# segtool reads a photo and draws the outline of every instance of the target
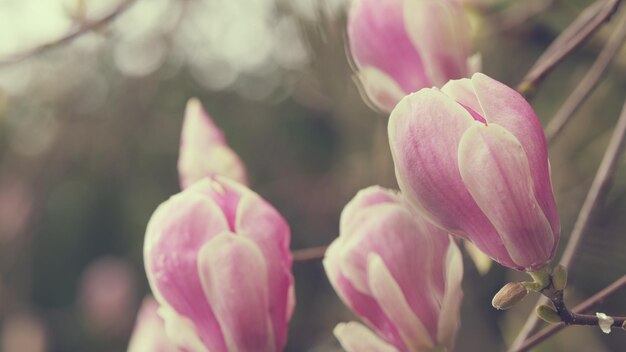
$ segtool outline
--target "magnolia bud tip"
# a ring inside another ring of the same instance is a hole
[[[510,308],[522,300],[528,294],[528,290],[522,283],[518,282],[511,282],[502,287],[494,296],[492,302],[492,306],[499,310],[505,310]]]

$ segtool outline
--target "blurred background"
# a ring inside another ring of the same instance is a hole
[[[179,190],[176,167],[180,131],[186,99],[198,96],[247,166],[253,188],[284,214],[292,228],[293,250],[329,244],[337,234],[340,209],[359,189],[374,184],[396,188],[386,137],[386,117],[370,109],[359,96],[345,51],[345,11],[350,0],[0,0],[0,350],[10,352],[79,351],[125,351],[140,301],[149,292],[142,264],[142,244],[146,223],[157,205]],[[514,87],[550,42],[592,1],[576,0],[473,0],[468,6],[476,40],[476,51],[482,53],[483,72]],[[626,50],[620,51],[601,83],[550,148],[553,182],[562,219],[564,245],[597,168],[626,95]],[[573,306],[623,275],[626,264],[626,168],[622,159],[609,199],[585,236],[570,273],[569,303]],[[496,265],[483,276],[467,258],[462,325],[457,341],[458,351],[500,351],[512,341],[535,301],[533,297],[506,314],[491,308],[491,297],[506,282],[521,276]],[[355,319],[328,285],[320,260],[293,263],[298,303],[291,325],[287,351],[340,351],[331,329],[339,322]],[[559,66],[538,89],[531,102],[545,126],[588,69],[615,27],[614,20]],[[618,331],[606,336],[597,328],[571,327],[539,347],[536,351],[626,351],[626,333]],[[600,310],[615,315],[626,315],[626,291],[605,302]],[[48,46],[71,33],[77,33],[72,39]],[[626,16],[626,7],[615,18]],[[81,31],[88,24],[93,30]]]

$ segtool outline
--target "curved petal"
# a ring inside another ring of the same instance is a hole
[[[484,250],[492,254],[492,258],[505,266],[512,263],[500,237],[493,226],[483,213],[467,190],[458,169],[458,144],[463,134],[470,126],[483,123],[475,120],[460,104],[436,89],[424,89],[406,97],[399,103],[391,114],[388,129],[391,150],[396,170],[396,175],[400,188],[413,207],[429,221],[455,235],[467,238],[471,236],[471,240]]]
[[[462,78],[464,79],[452,80],[446,83],[441,89],[442,92],[453,99],[460,104],[473,116],[475,120],[487,123],[484,117],[484,112],[474,91],[474,87],[471,80],[466,78]]]
[[[216,204],[220,209],[228,223],[228,227],[231,232],[236,232],[236,225],[237,209],[242,195],[251,191],[246,187],[228,178],[216,176],[207,177],[195,183],[183,191],[184,194],[197,194],[205,197]]]
[[[268,287],[270,300],[270,309],[277,348],[282,348],[286,342],[287,336],[287,323],[291,316],[295,303],[295,297],[292,293],[293,289],[293,278],[291,273],[292,259],[289,248],[290,240],[290,229],[283,217],[268,203],[255,193],[249,190],[241,196],[237,211],[236,230],[238,234],[251,240],[258,246],[266,260],[267,268],[269,275]]]
[[[138,314],[137,319],[128,347],[127,352],[177,352],[178,350],[172,341],[169,340],[166,334],[165,325],[162,318],[158,314],[159,305],[153,298],[148,297],[144,299]],[[199,346],[204,347],[200,342]]]
[[[354,233],[348,238],[344,239],[339,263],[341,271],[357,290],[365,294],[372,295],[368,274],[368,256],[374,253],[381,257],[396,281],[405,294],[405,298],[415,315],[419,317],[431,335],[435,336],[437,326],[436,322],[439,309],[439,300],[437,296],[443,294],[443,283],[442,276],[434,257],[440,251],[437,244],[448,240],[445,232],[427,224],[435,232],[422,232],[422,228],[416,223],[414,215],[408,212],[401,203],[380,205],[363,210],[360,226],[351,229]]]
[[[333,331],[334,334],[340,342],[343,348],[348,352],[400,352],[394,346],[387,343],[366,327],[359,323],[355,322],[351,322],[347,323],[341,323],[337,325]]]
[[[363,211],[370,207],[386,204],[397,204],[401,202],[400,195],[396,192],[385,189],[379,186],[373,186],[360,190],[348,204],[344,208],[340,217],[340,233],[344,239],[352,235],[352,226],[358,226],[364,216]]]
[[[335,290],[344,303],[372,327],[380,335],[385,339],[401,350],[406,350],[404,343],[397,330],[393,322],[387,317],[378,304],[373,298],[356,290],[349,280],[341,273],[339,263],[341,250],[341,239],[336,239],[329,247],[326,253],[323,263],[328,279]]]
[[[440,345],[446,346],[448,350],[452,351],[454,346],[454,340],[460,324],[460,308],[463,296],[461,285],[463,274],[463,262],[461,252],[453,240],[451,240],[445,257],[445,294],[443,298],[438,324],[437,340]]]
[[[492,123],[488,126],[477,125],[468,129],[461,140],[459,147],[459,167],[464,183],[481,209],[497,229],[512,259],[519,269],[536,269],[550,260],[555,243],[551,227],[536,199],[533,190],[533,177],[526,154],[521,144],[510,132],[497,124]]]
[[[404,0],[404,19],[408,33],[421,56],[427,76],[434,86],[440,87],[449,80],[465,77],[468,73],[468,60],[470,44],[470,28],[462,8],[457,4],[451,1],[429,0]]]
[[[475,73],[471,80],[477,97],[484,112],[483,116],[487,119],[488,123],[495,123],[505,128],[518,139],[527,156],[530,169],[533,179],[533,186],[535,197],[540,206],[551,225],[554,236],[554,243],[558,242],[560,231],[560,222],[551,184],[548,161],[547,146],[542,126],[533,109],[523,97],[513,89],[481,73]]]
[[[268,272],[266,262],[260,250],[252,241],[244,237],[233,234],[224,233],[217,236],[207,243],[200,251],[198,261],[198,269],[206,298],[213,310],[221,326],[229,351],[265,351],[272,352],[277,350],[274,343],[274,336],[269,314]]]
[[[163,303],[159,309],[159,314],[163,319],[165,326],[165,331],[168,339],[177,347],[176,351],[210,352],[204,343],[200,340],[197,327],[191,320],[179,314],[172,308]]]
[[[178,168],[181,188],[184,189],[196,181],[208,176],[221,175],[228,177],[245,184],[247,180],[246,172],[243,163],[238,156],[226,143],[223,133],[214,123],[198,99],[192,98],[187,103],[181,135]]]
[[[356,75],[358,79],[358,87],[364,101],[369,102],[376,108],[380,109],[384,112],[391,112],[395,106],[408,92],[403,90],[394,79],[385,73],[371,66],[367,66],[361,68]]]
[[[372,253],[368,255],[368,268],[367,273],[370,289],[374,297],[386,314],[397,326],[403,339],[410,350],[416,351],[435,347],[434,343],[423,323],[414,313],[406,300],[402,289],[395,280],[387,268],[381,257],[376,254]]]
[[[209,350],[222,351],[225,347],[219,325],[210,306],[206,303],[197,270],[197,256],[202,244],[229,228],[222,212],[215,204],[202,195],[184,192],[170,198],[159,207],[151,218],[147,228],[144,246],[144,261],[149,282],[156,299],[162,305],[171,306],[177,313],[193,322],[199,328],[198,335]]]
[[[396,82],[401,89],[406,93],[415,91],[423,87],[432,86],[424,73],[421,58],[413,43],[409,37],[404,23],[403,4],[404,0],[359,0],[352,2],[348,17],[348,33],[350,50],[355,63],[359,68],[374,67]]]

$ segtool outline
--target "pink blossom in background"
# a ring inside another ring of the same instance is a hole
[[[247,176],[245,166],[239,157],[227,144],[223,133],[215,124],[198,99],[192,98],[187,103],[180,141],[180,149],[178,163],[178,169],[181,188],[184,189],[193,183],[205,177],[216,176],[222,176],[230,178],[243,184],[247,184]]]
[[[91,263],[82,274],[79,291],[79,301],[82,312],[90,328],[111,338],[124,336],[131,327],[133,320],[133,313],[136,309],[137,299],[137,276],[130,263],[124,260],[111,257],[103,257]]]
[[[348,36],[350,52],[357,69],[356,76],[360,82],[362,91],[373,104],[382,111],[390,112],[403,96],[426,87],[442,87],[448,80],[466,77],[470,74],[470,28],[461,6],[453,1],[431,0],[353,0],[351,4],[348,17]]]
[[[0,336],[0,351],[7,352],[45,352],[50,350],[49,336],[48,331],[42,319],[32,313],[24,312],[12,314],[7,317],[3,317],[3,321]]]
[[[391,114],[388,129],[391,148],[399,185],[411,204],[430,221],[451,233],[467,239],[500,264],[519,270],[534,270],[540,268],[553,258],[558,242],[560,231],[559,217],[551,184],[546,142],[541,124],[530,105],[514,90],[484,74],[476,73],[472,78],[451,81],[441,89],[424,89],[403,99]]]
[[[286,222],[278,212],[258,195],[239,183],[223,177],[213,177],[199,181],[160,205],[153,215],[147,227],[144,249],[144,260],[150,286],[161,307],[160,313],[165,322],[167,334],[176,345],[186,351],[280,351],[285,345],[287,337],[287,324],[291,316],[295,302],[291,269],[292,258],[289,249],[290,231]]]
[[[459,326],[459,311],[462,297],[461,282],[463,271],[461,254],[457,246],[445,232],[431,225],[412,212],[401,195],[395,192],[375,186],[360,191],[346,206],[341,215],[339,236],[328,249],[324,261],[324,267],[332,285],[340,297],[372,330],[358,323],[339,324],[334,331],[344,348],[350,352],[367,351],[422,351],[435,348],[451,349]]]
[[[129,344],[127,352],[180,352],[166,335],[164,323],[162,318],[158,314],[159,304],[151,297],[146,297],[143,302],[139,311],[133,332]]]
[[[12,240],[17,235],[23,231],[32,213],[34,197],[31,190],[26,183],[20,180],[16,177],[4,178],[0,181],[0,242]]]

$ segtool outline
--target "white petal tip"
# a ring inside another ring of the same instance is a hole
[[[600,328],[605,334],[609,334],[611,332],[611,328],[614,322],[614,319],[604,313],[597,312],[596,315],[597,316],[599,321],[598,324]]]

